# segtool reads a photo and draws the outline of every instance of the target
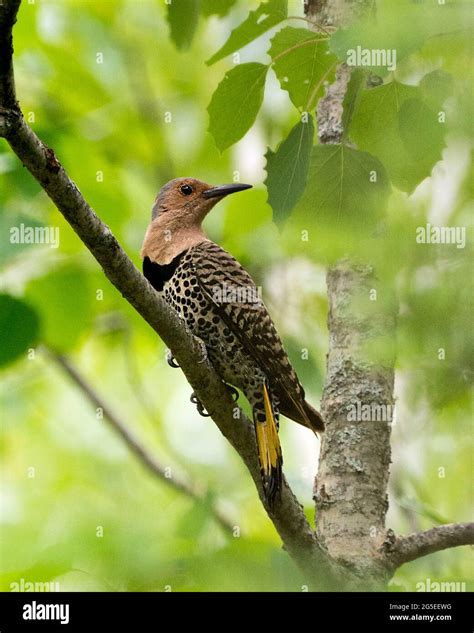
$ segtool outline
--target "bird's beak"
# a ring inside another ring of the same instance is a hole
[[[248,184],[232,183],[234,184],[227,184],[214,187],[210,189],[206,190],[202,194],[204,198],[223,197],[236,192],[242,191],[253,187]]]

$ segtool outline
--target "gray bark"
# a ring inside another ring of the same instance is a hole
[[[339,28],[347,26],[358,18],[363,17],[375,10],[375,0],[305,0],[305,13],[319,24],[325,27],[330,26]]]
[[[417,532],[406,536],[396,537],[391,530],[388,531],[384,546],[385,557],[392,569],[395,569],[404,564],[433,553],[449,548],[466,545],[472,545],[474,541],[474,522],[461,524],[446,524],[421,532]]]
[[[328,427],[322,441],[319,471],[315,481],[314,496],[317,510],[316,521],[318,538],[333,558],[365,575],[371,575],[377,583],[385,571],[380,565],[379,550],[385,538],[385,517],[388,506],[387,492],[390,458],[390,442],[391,420],[385,421],[351,419],[354,409],[368,405],[371,411],[391,412],[393,404],[393,385],[394,381],[393,358],[388,355],[384,364],[371,362],[367,357],[365,345],[377,337],[377,344],[392,349],[395,319],[393,311],[388,310],[374,311],[368,293],[377,285],[371,267],[356,267],[344,261],[328,272],[329,315],[328,322],[330,335],[326,382],[323,395],[322,410]]]
[[[366,357],[365,344],[377,338],[379,344],[389,343],[388,348],[393,349],[395,313],[370,309],[382,302],[370,302],[369,291],[377,286],[375,276],[370,266],[355,266],[344,260],[328,271],[327,280],[329,303],[329,345],[325,386],[322,401],[322,413],[327,425],[322,441],[319,469],[315,480],[314,493],[318,539],[331,556],[343,566],[364,577],[362,588],[377,587],[387,579],[386,568],[379,552],[385,538],[385,517],[388,506],[387,489],[390,459],[390,422],[350,420],[351,407],[380,406],[387,412],[393,404],[394,369],[392,357],[386,358],[384,364],[372,362]],[[340,143],[343,135],[343,102],[351,74],[350,68],[341,63],[337,69],[335,79],[317,105],[318,134],[320,143]],[[373,5],[372,0],[308,0],[307,16],[324,27],[341,27],[367,12]]]

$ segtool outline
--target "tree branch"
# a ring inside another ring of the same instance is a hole
[[[445,549],[468,545],[474,545],[474,523],[463,523],[461,524],[449,524],[435,527],[426,531],[411,534],[407,536],[398,537],[394,537],[393,533],[389,534],[386,543],[384,544],[385,554],[387,559],[394,570],[404,564],[422,557]]]
[[[284,543],[285,548],[304,573],[308,584],[315,585],[331,576],[333,566],[318,544],[300,505],[284,478],[281,497],[271,512],[265,504],[258,462],[253,426],[240,409],[238,420],[234,414],[234,404],[228,391],[207,360],[202,358],[202,345],[186,328],[178,316],[161,298],[135,266],[122,249],[108,226],[104,224],[85,200],[74,182],[70,179],[51,148],[47,147],[28,126],[16,101],[12,63],[12,43],[11,34],[21,0],[0,0],[0,136],[4,136],[15,153],[41,186],[103,269],[106,276],[122,295],[157,333],[172,351],[190,384],[220,430],[239,454],[247,467],[259,492],[261,501]]]
[[[8,109],[17,107],[14,84],[13,65],[12,61],[13,51],[12,29],[16,21],[16,16],[21,0],[12,0],[5,2],[5,0],[0,0],[0,136],[4,135],[6,122],[4,109]]]
[[[66,373],[94,407],[102,410],[104,418],[115,432],[119,435],[131,451],[149,471],[164,483],[198,502],[206,502],[206,495],[195,486],[175,475],[171,477],[166,475],[166,468],[145,447],[133,434],[126,424],[98,394],[79,372],[68,357],[47,348],[47,354],[62,371]],[[232,533],[234,526],[216,507],[211,506],[210,511],[215,520],[228,533]]]

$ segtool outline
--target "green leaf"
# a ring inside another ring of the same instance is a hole
[[[200,0],[171,0],[171,3],[167,5],[167,17],[170,29],[170,35],[176,46],[180,50],[184,50],[190,47],[198,24],[200,4]]]
[[[237,0],[201,0],[201,12],[204,17],[208,17],[212,15],[218,15],[221,17],[225,16],[235,4]]]
[[[88,275],[82,268],[76,265],[70,264],[58,268],[45,276],[34,280],[29,284],[26,290],[26,296],[38,310],[41,316],[42,326],[41,336],[43,341],[49,345],[61,351],[69,350],[75,345],[83,331],[90,326],[96,302],[95,291],[89,287]]]
[[[308,174],[307,185],[297,209],[315,218],[320,223],[347,228],[351,227],[366,230],[369,225],[381,217],[386,205],[386,198],[389,192],[389,182],[384,168],[378,159],[368,153],[341,145],[318,145],[313,148]]]
[[[351,77],[343,101],[342,127],[343,131],[343,138],[347,138],[350,126],[354,112],[360,101],[365,83],[367,78],[367,71],[357,68],[352,70]]]
[[[357,65],[361,65],[380,76],[385,76],[389,70],[394,70],[399,62],[415,51],[421,49],[426,41],[434,36],[463,28],[463,13],[453,4],[444,6],[434,2],[414,2],[410,0],[378,0],[376,17],[371,13],[365,18],[353,23],[347,28],[338,30],[330,38],[330,49],[342,61],[351,63],[351,58],[356,57],[357,49],[372,51],[369,64],[359,54]],[[382,65],[383,57],[389,51],[395,54],[395,68]]]
[[[395,81],[364,92],[354,115],[349,133],[350,138],[355,141],[358,147],[368,151],[378,157],[384,164],[393,183],[403,191],[412,192],[420,182],[429,176],[434,165],[442,156],[444,126],[421,100],[421,91],[419,87],[405,85]],[[410,99],[418,102],[404,108],[404,103]],[[410,135],[419,145],[417,150],[410,141]]]
[[[352,67],[359,67],[372,72],[384,78],[390,71],[395,70],[398,62],[418,46],[402,41],[399,35],[407,35],[403,29],[394,33],[383,31],[372,19],[367,22],[358,23],[337,31],[332,35],[329,44],[329,48],[337,58]],[[400,42],[397,47],[396,42]]]
[[[284,221],[302,194],[306,185],[314,134],[314,124],[310,115],[306,122],[301,121],[295,125],[286,139],[282,141],[275,152],[269,149],[266,155],[267,163],[266,167],[267,175],[266,184],[268,192],[268,202],[273,210],[275,222]]]
[[[287,0],[270,0],[262,2],[256,10],[250,12],[245,21],[232,31],[227,41],[206,63],[211,65],[243,47],[254,40],[286,18],[288,13],[288,4]]]
[[[35,310],[26,303],[16,298],[3,293],[0,297],[0,366],[8,364],[24,354],[31,347],[36,343],[38,337],[39,327],[39,319]]]
[[[450,74],[440,70],[435,70],[424,76],[420,82],[420,88],[423,99],[428,106],[435,110],[441,106],[442,106],[446,99],[453,94],[454,84],[453,78]]]
[[[438,122],[438,115],[428,108],[424,102],[420,99],[408,99],[402,105],[400,109],[399,123],[400,135],[406,151],[412,161],[418,163],[420,170],[430,173],[433,165],[433,160],[435,161],[441,157],[441,151],[444,145],[443,137],[444,133],[443,127]]]
[[[269,53],[274,63],[273,67],[283,90],[287,90],[291,100],[296,107],[308,110],[315,104],[318,93],[322,91],[324,80],[329,79],[330,71],[335,68],[337,58],[329,52],[327,41],[321,39],[321,35],[316,35],[307,29],[285,27],[272,38]]]
[[[330,144],[313,146],[305,190],[281,231],[281,239],[287,252],[300,255],[326,265],[331,265],[342,257],[367,260],[373,252],[378,252],[384,242],[380,232],[381,220],[385,218],[390,185],[385,169],[379,160],[368,153],[342,145]]]
[[[210,120],[209,130],[212,135],[219,150],[222,151],[241,139],[253,124],[263,101],[265,80],[268,66],[258,63],[252,62],[239,65],[228,71],[214,93],[208,108]]]

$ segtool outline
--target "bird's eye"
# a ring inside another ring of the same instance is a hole
[[[193,188],[191,185],[185,184],[186,185],[182,185],[180,188],[181,193],[187,196],[191,194],[193,192]]]

